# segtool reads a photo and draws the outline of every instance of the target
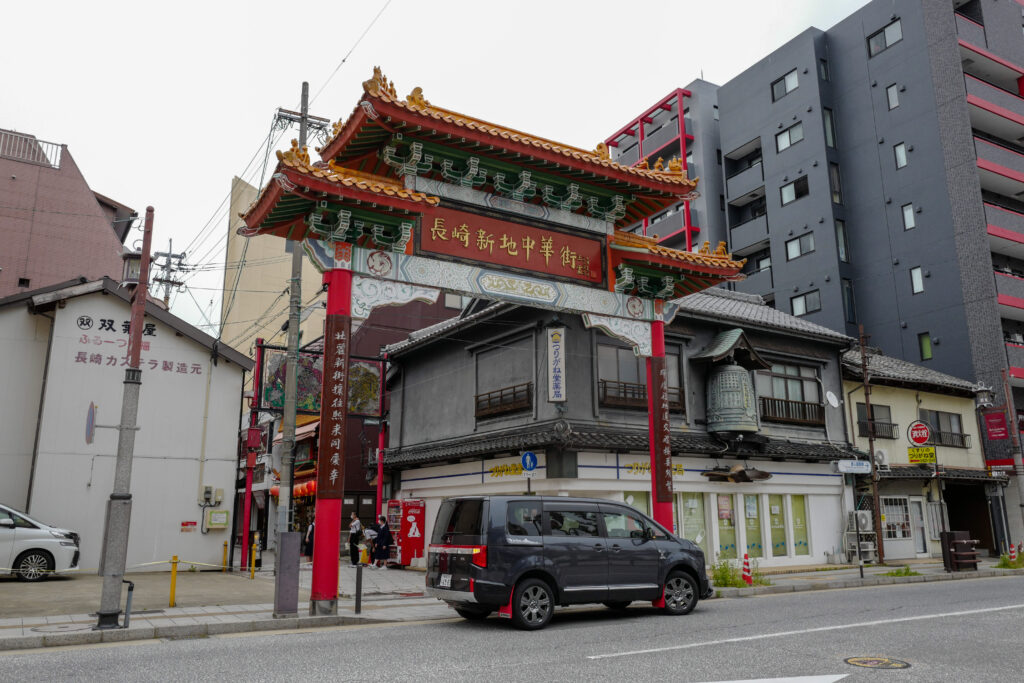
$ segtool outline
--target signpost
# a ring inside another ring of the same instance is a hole
[[[521,462],[523,471],[523,475],[527,480],[527,494],[532,493],[531,488],[531,479],[535,476],[538,459],[535,453],[531,451],[526,451],[522,453]]]

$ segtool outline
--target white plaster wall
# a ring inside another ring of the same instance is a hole
[[[1004,499],[1006,510],[1008,529],[1008,534],[1011,542],[1017,544],[1024,542],[1024,520],[1022,520],[1022,511],[1024,511],[1020,506],[1023,501],[1020,498],[1017,482],[1015,476],[1011,476],[1009,485],[1004,490]]]
[[[27,502],[32,457],[44,369],[50,321],[44,317],[30,315],[24,305],[15,305],[0,311],[0,418],[0,503],[24,510]]]
[[[198,505],[201,483],[225,491],[221,509],[231,510],[237,435],[237,409],[243,369],[222,359],[213,367],[208,350],[150,318],[145,319],[155,325],[156,335],[142,337],[150,346],[142,349],[142,381],[132,473],[133,508],[128,554],[128,567],[169,559],[173,554],[182,559],[219,565],[228,529],[201,534],[202,510]],[[112,489],[117,443],[117,430],[97,428],[92,445],[85,442],[86,414],[91,401],[98,406],[97,424],[113,425],[120,421],[124,368],[119,361],[125,354],[127,337],[120,325],[130,317],[129,305],[117,298],[96,294],[69,300],[57,314],[41,437],[30,512],[47,522],[77,530],[82,536],[81,568],[88,572],[97,566],[103,535],[106,502]],[[102,355],[101,364],[75,362],[78,353]],[[115,332],[98,330],[101,318],[115,320]],[[83,331],[76,321],[83,315],[93,320],[91,328]],[[204,471],[200,480],[204,417],[206,422]],[[181,532],[184,521],[197,521],[195,532]],[[141,568],[166,571],[166,563]],[[185,364],[186,373],[178,372],[180,362]],[[172,363],[171,370],[164,370],[164,362]],[[108,365],[111,355],[117,365]],[[207,379],[210,393],[206,402]]]

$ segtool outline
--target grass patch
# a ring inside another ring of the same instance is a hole
[[[742,569],[738,560],[735,565],[731,560],[720,560],[711,566],[710,574],[712,583],[717,587],[730,587],[741,588],[748,587],[742,576]],[[754,586],[759,586],[771,585],[771,582],[760,572],[757,560],[751,560],[751,573]]]
[[[898,577],[920,576],[921,574],[918,572],[911,570],[909,566],[904,566],[882,574],[883,576]]]
[[[994,566],[995,568],[1010,569],[1020,569],[1024,568],[1024,555],[1020,554],[1019,553],[1015,561],[1010,561],[1009,556],[1005,554],[1001,555],[999,561]]]

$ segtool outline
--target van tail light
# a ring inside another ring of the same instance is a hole
[[[472,546],[471,564],[484,568],[487,568],[487,546]]]

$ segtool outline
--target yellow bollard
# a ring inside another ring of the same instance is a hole
[[[255,543],[250,548],[250,560],[249,564],[250,568],[250,579],[254,579],[255,571]]]
[[[223,549],[222,572],[227,572],[228,554],[228,542],[224,540]]]
[[[169,607],[173,608],[176,606],[175,602],[176,582],[178,558],[175,554],[171,561],[171,575],[170,590]]]

